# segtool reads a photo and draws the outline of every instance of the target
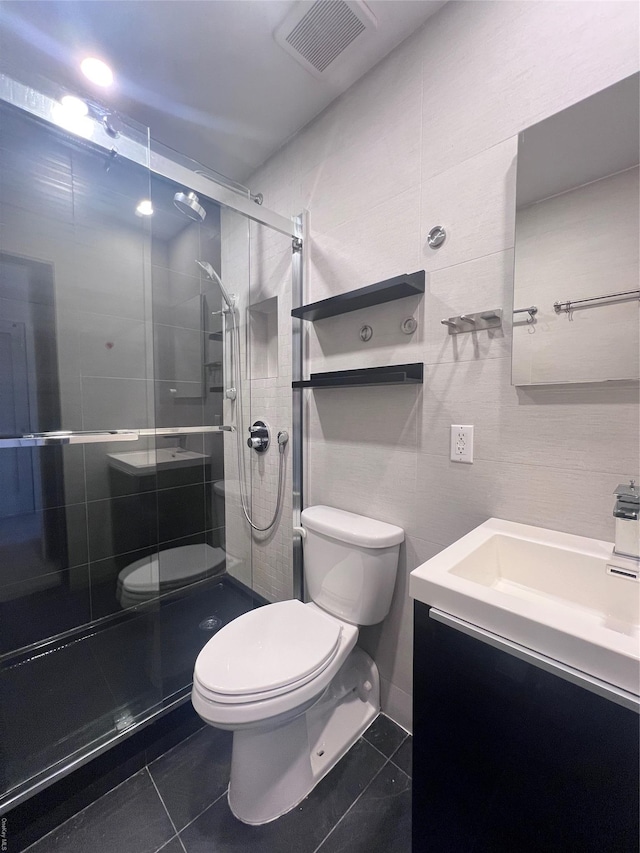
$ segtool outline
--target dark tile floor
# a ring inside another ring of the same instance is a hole
[[[124,616],[122,621],[97,630],[90,629],[47,648],[45,653],[39,648],[4,661],[0,669],[0,796],[36,779],[44,771],[63,763],[116,734],[121,720],[141,720],[167,700],[190,691],[194,659],[212,634],[199,628],[202,619],[214,615],[224,624],[254,607],[254,597],[224,576],[198,585],[197,591],[174,596]]]
[[[381,714],[339,763],[298,807],[279,819],[261,827],[249,827],[233,818],[226,800],[232,735],[207,726],[190,736],[28,848],[29,853],[196,853],[241,853],[341,853],[411,853],[411,736]],[[7,827],[11,853],[11,826]]]

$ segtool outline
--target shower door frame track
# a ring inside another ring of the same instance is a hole
[[[237,191],[217,182],[213,176],[204,176],[160,153],[121,133],[116,138],[108,133],[105,125],[93,118],[90,136],[80,136],[67,127],[62,127],[56,119],[56,108],[60,106],[55,99],[17,81],[4,74],[0,74],[0,99],[80,139],[91,142],[110,153],[115,151],[117,155],[146,168],[154,173],[197,192],[226,208],[238,212],[250,219],[294,238],[303,239],[299,217],[288,218],[257,204]]]
[[[293,543],[292,563],[293,575],[293,596],[303,602],[304,598],[303,545],[300,530],[303,501],[303,389],[295,387],[295,383],[303,378],[303,320],[292,317],[292,422],[292,515]],[[304,267],[305,263],[304,244],[302,237],[292,239],[292,308],[304,305]],[[308,211],[304,211],[294,219],[299,235],[306,234],[308,227]]]
[[[306,213],[290,218],[255,203],[250,197],[219,182],[212,176],[201,175],[148,146],[127,136],[125,132],[119,133],[116,138],[108,133],[106,125],[93,118],[91,133],[87,136],[77,134],[56,120],[56,109],[59,105],[56,99],[0,73],[0,101],[5,102],[70,135],[139,165],[160,176],[196,192],[225,208],[292,238],[292,300],[294,305],[303,305],[304,272],[304,240]],[[0,816],[108,750],[123,740],[154,722],[189,699],[190,686],[165,699],[163,707],[155,709],[150,715],[98,745],[48,774],[44,771],[41,777],[31,785],[19,786],[14,795],[7,798],[0,807]],[[303,398],[302,391],[294,389],[292,405],[292,488],[293,527],[299,526],[302,506],[303,470],[303,441],[302,430]],[[293,532],[293,596],[303,600],[302,542],[300,534]],[[294,380],[302,377],[302,332],[300,320],[294,320],[292,336],[292,371]]]

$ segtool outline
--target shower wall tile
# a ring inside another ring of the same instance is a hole
[[[205,422],[201,382],[168,380],[155,381],[155,424],[157,428],[164,427],[187,426],[202,426]]]
[[[157,380],[165,380],[201,383],[203,374],[203,362],[208,359],[207,348],[208,336],[199,329],[192,329],[169,325],[154,324],[155,375]]]
[[[165,542],[183,536],[202,532],[210,528],[211,524],[208,514],[210,507],[205,501],[205,490],[204,485],[199,484],[170,489],[165,489],[157,491],[159,542]]]
[[[135,207],[139,200],[149,196],[150,177],[149,170],[145,167],[132,162],[122,157],[112,157],[110,153],[103,150],[86,148],[74,148],[72,152],[72,183],[75,203],[86,199],[95,204],[116,197],[120,199],[113,207],[124,216],[130,217],[131,227],[136,230],[141,229],[141,220],[135,216]]]
[[[201,283],[196,271],[188,275],[180,273],[162,266],[153,265],[152,270],[153,314],[154,322],[194,329],[201,329],[200,302]]]
[[[7,202],[4,193],[0,205],[0,249],[5,252],[28,258],[33,258],[43,263],[55,264],[55,278],[57,283],[73,279],[75,269],[73,261],[73,253],[70,249],[73,245],[75,237],[75,230],[72,224],[47,215],[41,211],[30,212]]]
[[[158,542],[158,525],[157,498],[155,492],[146,492],[141,494],[115,498],[107,500],[92,501],[87,504],[89,553],[91,562],[154,545]]]
[[[143,379],[136,379],[104,377],[83,377],[81,382],[82,396],[83,430],[136,429],[146,428],[153,425],[153,384]]]
[[[73,256],[75,278],[60,296],[62,307],[82,311],[145,320],[144,266],[145,243],[143,234],[134,234],[124,229],[100,232],[96,229],[77,227]]]
[[[50,446],[27,449],[23,449],[17,452],[30,454],[34,473],[34,484],[38,500],[44,509],[83,503],[86,495],[85,488],[83,447],[79,445],[68,445],[66,446]]]
[[[88,565],[84,565],[26,579],[0,587],[0,654],[4,654],[87,623],[91,618]]]
[[[87,534],[86,511],[84,504],[76,504],[7,517],[0,519],[0,585],[23,581],[59,570],[87,563]]]
[[[185,215],[174,209],[175,214],[181,221],[186,223],[185,227],[170,240],[168,246],[168,268],[185,274],[198,274],[198,268],[195,261],[200,258],[200,235],[202,226],[197,222],[191,222],[186,219]]]
[[[144,321],[101,314],[79,313],[73,318],[78,330],[80,367],[82,377],[113,377],[136,379],[143,379],[147,377],[146,366],[146,330]]]
[[[0,185],[3,197],[8,199],[25,211],[48,216],[71,225],[74,220],[70,153],[63,147],[54,145],[31,146],[19,149],[12,145],[3,148],[0,160]]]
[[[411,721],[410,644],[411,603],[406,593],[406,573],[415,561],[425,559],[492,515],[607,539],[613,535],[610,493],[621,477],[639,474],[637,390],[627,387],[514,389],[510,384],[513,237],[514,159],[517,134],[524,128],[639,70],[638,8],[624,2],[582,4],[578,17],[573,3],[449,3],[262,166],[249,181],[288,214],[310,209],[305,300],[310,302],[414,269],[427,269],[426,293],[420,301],[405,300],[303,327],[307,369],[322,370],[424,361],[425,381],[421,389],[368,389],[306,392],[305,504],[324,502],[404,526],[416,557],[406,558],[390,616],[380,628],[366,629],[363,639],[381,669],[383,708],[406,726]],[[503,329],[491,333],[449,336],[439,320],[458,313],[503,308]],[[448,460],[449,426],[457,422],[476,424],[474,465],[457,465]],[[449,233],[445,245],[435,252],[425,247],[426,234],[437,223]],[[404,311],[418,320],[418,331],[409,340],[397,331]],[[374,338],[364,346],[357,335],[365,321],[374,327]]]

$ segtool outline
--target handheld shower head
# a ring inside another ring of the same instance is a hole
[[[215,281],[219,287],[223,298],[229,309],[233,310],[235,305],[235,298],[227,292],[220,277],[210,263],[196,259],[196,262],[204,272],[210,280]]]

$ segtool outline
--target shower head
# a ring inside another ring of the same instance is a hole
[[[229,309],[234,309],[235,303],[235,297],[227,293],[227,292],[220,277],[210,263],[196,259],[196,262],[201,268],[210,280],[214,281],[218,284],[223,298]]]
[[[193,221],[204,221],[206,216],[206,212],[199,202],[199,199],[195,192],[188,193],[180,192],[175,193],[173,200],[177,209]]]

